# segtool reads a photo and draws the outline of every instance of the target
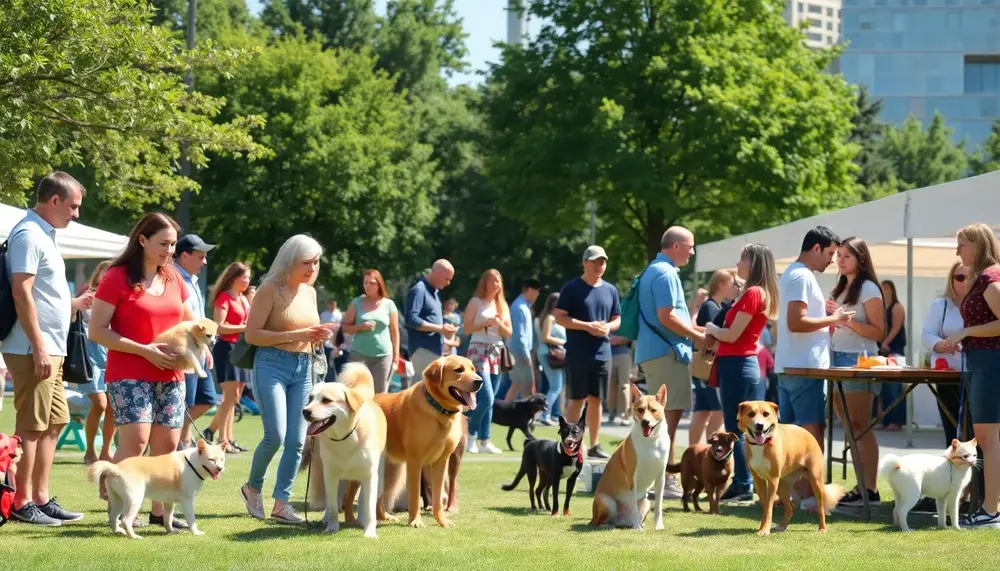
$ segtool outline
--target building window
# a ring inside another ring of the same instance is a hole
[[[828,31],[832,31],[833,29],[833,23],[829,21],[826,24],[826,28]]]
[[[811,27],[822,28],[822,23],[820,20],[813,18],[808,18],[808,21]]]
[[[1000,58],[993,56],[966,56],[964,68],[964,92],[968,94],[979,93],[1000,93]]]
[[[811,32],[806,34],[808,39],[814,42],[822,42],[823,38],[822,34],[816,33],[811,33]]]
[[[826,38],[826,42],[828,45],[832,45],[834,42],[834,38],[831,36],[827,36]]]
[[[822,14],[822,7],[817,5],[812,4],[808,4],[808,11],[809,13],[818,14]]]
[[[800,1],[797,5],[797,9],[799,13],[804,12],[804,4],[801,2]]]
[[[827,16],[832,18],[833,16],[833,9],[828,7],[826,10],[826,12]]]

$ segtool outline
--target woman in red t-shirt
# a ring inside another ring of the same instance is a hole
[[[175,368],[175,358],[164,345],[152,343],[156,336],[182,321],[196,319],[185,301],[188,295],[180,275],[172,266],[172,257],[178,237],[179,227],[170,217],[159,213],[151,213],[144,216],[131,231],[126,248],[113,262],[96,290],[89,326],[90,339],[109,348],[105,377],[109,399],[119,432],[119,440],[114,462],[142,455],[148,443],[152,456],[167,454],[177,449],[185,411],[185,386],[183,373]],[[150,522],[162,525],[162,504],[153,501]],[[174,520],[174,528],[186,528],[185,523]]]
[[[742,251],[737,267],[738,276],[745,281],[744,289],[727,312],[724,321],[724,329],[710,323],[705,326],[705,335],[718,340],[714,368],[718,378],[726,430],[739,435],[740,441],[734,448],[734,480],[727,495],[731,498],[752,498],[753,490],[752,478],[746,463],[742,432],[738,425],[738,409],[741,402],[765,399],[765,383],[761,380],[757,351],[758,339],[768,320],[776,318],[778,309],[778,283],[773,255],[765,245],[749,244]]]
[[[251,371],[234,366],[229,359],[240,334],[245,331],[250,305],[244,294],[249,287],[251,279],[251,270],[247,265],[240,262],[232,262],[220,276],[214,286],[209,299],[213,306],[213,318],[219,325],[219,337],[213,349],[213,358],[215,369],[215,377],[223,389],[223,398],[218,410],[208,428],[204,432],[205,438],[211,441],[216,435],[219,442],[228,442],[226,453],[248,451],[234,440],[233,431],[234,412],[246,385],[249,381]]]
[[[973,284],[959,307],[966,327],[945,341],[944,353],[952,352],[961,343],[968,394],[967,400],[972,419],[975,437],[982,450],[985,491],[981,508],[962,523],[963,527],[982,528],[1000,528],[1000,319],[1000,245],[991,228],[984,224],[974,224],[961,229],[957,235],[957,252],[963,263],[972,269]]]

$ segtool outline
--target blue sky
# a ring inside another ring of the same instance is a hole
[[[468,70],[464,74],[451,78],[450,83],[454,84],[465,83],[479,83],[482,78],[474,73],[485,69],[487,62],[496,62],[499,58],[499,50],[493,47],[493,42],[506,40],[506,10],[507,0],[455,0],[455,9],[463,21],[463,27],[468,36],[466,40]],[[252,12],[257,13],[261,10],[261,0],[246,0]],[[386,0],[375,0],[376,8],[379,12],[384,12]]]

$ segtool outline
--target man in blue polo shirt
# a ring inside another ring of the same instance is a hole
[[[416,381],[422,379],[423,371],[435,360],[442,356],[444,347],[443,336],[451,336],[457,331],[457,327],[444,322],[439,292],[449,285],[454,275],[454,269],[451,263],[441,258],[434,263],[430,272],[415,282],[408,291],[404,312],[405,327],[407,331],[410,360],[414,368]]]
[[[205,300],[199,284],[198,275],[207,262],[207,253],[215,246],[207,243],[195,234],[187,234],[178,240],[174,255],[175,266],[184,280],[188,295],[187,303],[191,308],[195,318],[199,319],[207,317]],[[194,373],[185,373],[186,395],[186,403],[191,418],[185,418],[180,439],[181,446],[194,446],[191,437],[191,422],[198,419],[219,402],[212,373],[211,353],[209,351],[207,362],[202,364],[209,375],[201,379]]]
[[[694,234],[682,227],[676,226],[667,229],[661,239],[661,250],[643,273],[639,285],[639,301],[640,315],[636,354],[636,362],[643,367],[649,394],[657,392],[661,386],[667,385],[667,402],[665,414],[671,442],[675,443],[676,430],[684,411],[692,407],[693,394],[689,366],[691,361],[693,340],[703,341],[705,336],[694,329],[679,274],[679,268],[687,265],[694,252]],[[678,498],[683,494],[674,477],[668,477],[663,497]],[[673,463],[675,446],[671,446],[668,462]]]

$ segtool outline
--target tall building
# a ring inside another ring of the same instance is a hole
[[[784,15],[787,22],[793,26],[799,26],[801,22],[806,22],[808,26],[805,31],[807,39],[806,44],[811,47],[818,48],[829,47],[836,44],[840,35],[841,23],[841,0],[789,0],[786,4]]]
[[[842,0],[843,40],[849,45],[840,59],[840,70],[848,82],[867,86],[871,95],[884,102],[882,119],[899,125],[911,114],[927,125],[938,110],[954,130],[956,143],[965,137],[972,149],[984,141],[1000,109],[1000,0]]]

